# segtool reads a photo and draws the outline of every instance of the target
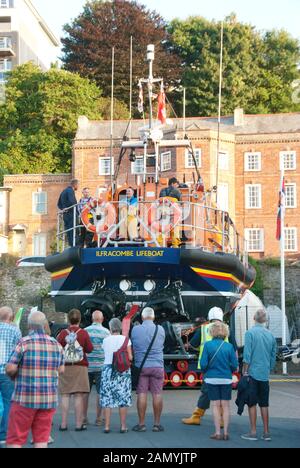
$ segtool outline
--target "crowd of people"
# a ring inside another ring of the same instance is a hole
[[[80,311],[73,309],[68,313],[69,325],[56,339],[50,336],[45,314],[36,311],[31,313],[28,319],[29,335],[23,337],[13,322],[13,311],[7,306],[0,309],[0,394],[4,407],[0,430],[0,446],[11,448],[22,448],[26,443],[31,430],[34,448],[46,448],[53,440],[51,436],[53,421],[60,399],[61,405],[61,415],[60,432],[67,432],[70,400],[73,395],[75,404],[75,431],[82,432],[88,429],[89,398],[92,387],[96,385],[97,401],[94,424],[103,428],[104,434],[110,434],[112,410],[118,409],[120,417],[120,434],[129,433],[127,422],[128,408],[132,407],[132,373],[137,371],[137,423],[131,430],[142,433],[146,432],[147,395],[150,391],[153,399],[153,432],[165,432],[161,420],[163,412],[164,356],[165,332],[162,326],[155,324],[155,314],[152,308],[145,308],[141,313],[142,324],[134,326],[130,338],[122,334],[122,322],[114,317],[109,323],[109,330],[103,326],[104,318],[102,311],[94,311],[91,325],[85,329],[80,328],[81,318]],[[209,322],[204,323],[193,345],[199,349],[199,368],[204,375],[204,382],[197,408],[191,417],[183,420],[184,424],[200,425],[205,412],[212,402],[215,431],[211,438],[217,441],[228,441],[230,437],[229,431],[232,394],[232,373],[239,368],[236,351],[231,341],[228,326],[224,323],[222,310],[214,307],[209,314]],[[250,432],[241,437],[247,440],[258,440],[256,425],[258,404],[261,409],[264,426],[263,440],[270,441],[269,416],[269,378],[276,361],[276,341],[265,325],[267,318],[265,311],[261,310],[255,314],[255,327],[246,333],[243,372],[237,403],[241,415],[246,404],[249,408]],[[120,354],[125,366],[122,370],[116,365],[116,359]]]

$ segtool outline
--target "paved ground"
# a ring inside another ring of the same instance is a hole
[[[271,400],[271,424],[273,441],[269,443],[261,442],[247,442],[240,439],[241,434],[248,432],[248,418],[246,414],[242,417],[236,416],[236,406],[232,404],[231,442],[227,443],[210,441],[209,437],[213,432],[212,412],[208,412],[201,427],[189,427],[181,424],[181,418],[189,414],[196,404],[199,391],[192,390],[172,391],[167,390],[164,394],[165,406],[163,421],[166,431],[161,434],[152,434],[152,419],[148,418],[148,432],[144,434],[138,434],[131,432],[125,435],[119,434],[119,421],[117,413],[113,416],[112,433],[108,435],[103,434],[102,430],[91,425],[86,433],[74,433],[74,415],[70,414],[69,429],[67,433],[59,433],[57,429],[59,424],[59,412],[56,417],[53,435],[56,443],[51,447],[63,448],[145,448],[154,450],[161,448],[198,448],[221,447],[241,448],[245,447],[272,448],[300,448],[300,382],[272,383]],[[131,428],[137,423],[135,406],[129,410],[128,427]],[[92,423],[95,419],[92,410],[89,417]],[[262,434],[262,427],[260,421],[258,433]],[[94,394],[91,409],[94,409]]]

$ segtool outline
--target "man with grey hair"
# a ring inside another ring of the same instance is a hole
[[[6,441],[7,430],[9,414],[14,386],[12,382],[6,374],[5,369],[11,355],[22,337],[20,330],[16,326],[12,324],[13,312],[11,308],[7,307],[2,307],[0,310],[0,394],[3,401],[4,411],[0,426],[0,446],[5,445]]]
[[[164,355],[165,332],[162,327],[154,324],[155,316],[154,310],[150,308],[145,308],[142,313],[143,324],[133,328],[131,338],[133,347],[135,366],[140,369],[140,375],[137,390],[137,405],[139,420],[139,424],[134,427],[132,431],[139,432],[146,432],[145,418],[147,407],[147,398],[149,390],[152,395],[153,401],[154,419],[153,432],[163,432],[164,430],[160,423],[163,406],[164,367]],[[149,350],[148,356],[146,357],[147,350]]]
[[[91,391],[94,383],[95,383],[97,395],[97,413],[95,425],[99,427],[103,425],[101,417],[102,407],[101,409],[100,399],[101,375],[104,362],[104,357],[103,342],[110,334],[109,330],[103,327],[104,317],[103,313],[99,310],[96,310],[92,315],[92,325],[85,329],[89,335],[94,348],[94,350],[87,357],[89,366],[88,371],[90,386]],[[84,423],[88,425],[88,415],[89,393],[84,394]]]
[[[58,404],[58,374],[64,372],[64,361],[63,350],[56,340],[45,333],[44,328],[46,317],[43,313],[36,311],[31,313],[28,319],[29,335],[20,340],[6,367],[6,374],[15,381],[15,386],[10,413],[6,445],[10,448],[20,448],[25,445],[31,429],[35,448],[47,448],[50,436],[53,418]]]
[[[249,408],[249,416],[251,429],[250,433],[242,436],[243,440],[258,441],[256,424],[257,418],[257,405],[260,406],[264,427],[264,433],[261,440],[267,441],[271,441],[271,437],[269,427],[269,402],[270,388],[269,383],[271,370],[274,369],[276,362],[276,340],[270,331],[265,327],[268,319],[267,314],[264,310],[258,310],[254,317],[255,325],[251,330],[246,333],[243,361],[243,376],[249,378],[250,389],[249,389],[251,405]]]

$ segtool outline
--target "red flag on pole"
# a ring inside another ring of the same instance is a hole
[[[167,119],[166,106],[166,97],[163,85],[162,83],[160,93],[158,97],[158,119],[163,125],[165,124]]]
[[[279,194],[279,206],[277,220],[277,227],[276,238],[279,242],[281,240],[282,232],[281,233],[282,220],[285,214],[285,199],[286,195],[285,186],[285,180],[284,175],[281,180],[281,184]]]

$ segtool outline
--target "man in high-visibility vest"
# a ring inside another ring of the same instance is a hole
[[[203,324],[199,330],[195,335],[189,344],[194,348],[199,349],[199,355],[198,368],[201,372],[201,368],[200,364],[205,344],[207,342],[212,340],[212,337],[209,332],[210,327],[212,323],[217,322],[223,322],[224,318],[224,314],[221,308],[215,307],[209,311],[208,318],[208,322]],[[207,385],[203,383],[199,400],[198,401],[197,407],[190,418],[182,419],[183,424],[190,425],[201,425],[201,420],[205,413],[210,407],[210,401],[208,395]],[[225,340],[228,341],[228,338]]]

